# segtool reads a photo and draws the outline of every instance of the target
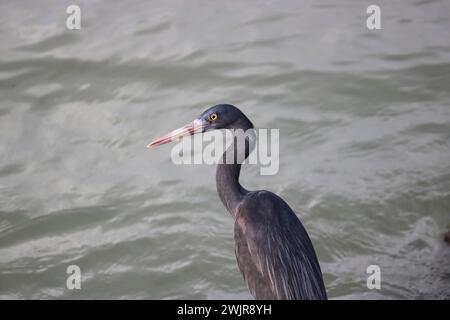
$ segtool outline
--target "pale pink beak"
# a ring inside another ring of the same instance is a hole
[[[167,134],[154,140],[154,141],[147,145],[147,148],[158,146],[165,144],[178,139],[184,136],[188,136],[192,135],[196,133],[202,132],[204,125],[202,121],[198,119],[197,119],[192,122]]]

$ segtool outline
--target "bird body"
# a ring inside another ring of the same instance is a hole
[[[234,226],[235,252],[238,265],[250,292],[256,299],[297,300],[327,299],[327,297],[320,266],[311,241],[304,227],[294,212],[285,201],[270,191],[248,191],[240,185],[239,178],[242,160],[246,158],[251,151],[252,145],[247,139],[240,161],[229,163],[225,160],[231,152],[236,161],[239,153],[235,139],[231,146],[224,152],[222,162],[218,164],[216,174],[216,185],[219,197],[226,208],[235,221]],[[214,129],[237,129],[248,130],[253,128],[253,124],[239,109],[231,105],[217,105],[206,110],[200,117],[190,124],[174,131],[154,141],[149,146],[161,145],[181,136]]]
[[[323,299],[327,298],[320,267],[310,239],[305,229],[299,219],[285,201],[273,193],[266,191],[248,192],[237,207],[234,229],[235,247],[236,256],[239,268],[244,277],[250,292],[257,299],[298,300]]]

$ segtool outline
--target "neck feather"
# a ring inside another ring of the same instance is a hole
[[[235,218],[235,211],[240,202],[248,191],[241,186],[239,179],[241,167],[241,163],[246,159],[253,148],[254,140],[238,135],[235,130],[233,137],[233,141],[230,147],[223,154],[221,163],[218,164],[216,172],[216,185],[219,196],[222,202],[231,215]],[[244,120],[229,127],[232,129],[240,129],[241,134],[244,132],[248,133],[248,130],[253,128],[252,123],[247,119],[242,119]],[[239,143],[237,139],[242,139],[243,143]]]

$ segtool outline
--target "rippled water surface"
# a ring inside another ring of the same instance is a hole
[[[234,258],[233,222],[221,204],[216,193],[213,165],[177,166],[170,161],[171,145],[152,150],[144,148],[151,139],[192,120],[208,106],[225,101],[239,106],[259,128],[280,128],[280,169],[278,175],[260,176],[258,167],[249,165],[243,168],[242,182],[248,189],[268,189],[282,196],[297,212],[311,236],[322,267],[330,299],[450,299],[450,247],[444,245],[443,235],[450,221],[450,1],[378,1],[382,12],[382,30],[366,29],[366,8],[372,1],[173,1],[76,1],[82,9],[82,30],[67,30],[65,25],[67,1],[0,1],[0,298],[44,298],[251,299]],[[78,264],[82,273],[81,291],[66,289],[66,267]],[[381,266],[381,290],[366,289],[366,267],[373,264]]]

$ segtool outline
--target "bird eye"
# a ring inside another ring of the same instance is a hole
[[[218,117],[216,113],[212,113],[214,114],[211,114],[209,118],[211,122],[212,120],[213,122],[217,120]]]

